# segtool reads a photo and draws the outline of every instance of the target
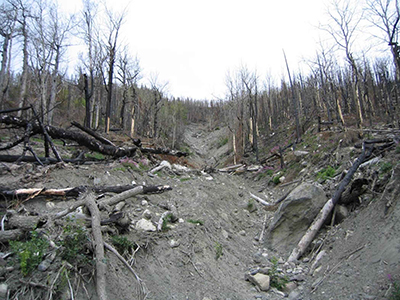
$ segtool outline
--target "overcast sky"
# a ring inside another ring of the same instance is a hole
[[[140,61],[144,77],[141,81],[146,85],[150,74],[157,74],[160,80],[168,83],[168,93],[176,97],[190,97],[196,99],[210,99],[223,98],[226,92],[225,79],[228,71],[236,71],[242,64],[252,70],[256,70],[262,80],[269,74],[278,79],[286,72],[282,50],[285,50],[292,71],[300,70],[302,60],[315,55],[321,31],[316,28],[319,22],[324,20],[327,0],[204,0],[200,1],[186,0],[115,0],[109,1],[113,10],[122,10],[128,3],[128,12],[121,37],[123,42],[128,44],[133,55],[137,55]],[[68,4],[71,10],[80,8],[81,0],[60,0],[62,6]]]

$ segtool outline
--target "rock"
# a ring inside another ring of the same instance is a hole
[[[0,286],[0,299],[6,299],[7,297],[8,289],[8,285],[5,283],[1,283]]]
[[[278,209],[275,214],[266,235],[265,241],[267,246],[283,254],[291,252],[298,243],[313,221],[327,200],[325,193],[321,185],[317,184],[303,183],[292,191],[283,202]]]
[[[142,200],[141,203],[142,206],[147,206],[148,205],[148,201],[146,200]]]
[[[135,228],[138,230],[149,231],[154,232],[156,231],[156,227],[151,221],[144,219],[140,219],[136,224]]]
[[[55,251],[50,254],[39,264],[38,269],[38,270],[43,272],[47,270],[50,266],[51,264],[54,260],[56,256],[56,252]]]
[[[114,211],[121,211],[124,207],[126,205],[125,201],[122,201],[118,203],[115,205]]]
[[[152,214],[150,210],[146,209],[143,213],[142,215],[145,219],[150,220],[152,218]]]
[[[245,230],[241,230],[239,233],[239,235],[244,236],[246,236],[246,231]]]
[[[248,280],[254,284],[262,291],[268,291],[270,287],[270,277],[267,275],[259,273],[256,273],[258,274],[248,276]]]
[[[170,247],[173,248],[179,247],[180,244],[179,241],[176,241],[172,239],[171,241],[170,239]]]
[[[230,238],[229,237],[229,233],[223,229],[222,228],[221,234],[222,232],[222,236],[226,239]]]
[[[297,274],[295,275],[291,277],[290,276],[290,281],[296,281],[301,282],[299,281],[304,281],[306,280],[306,276],[303,274]]]
[[[279,177],[279,182],[282,183],[284,182],[286,178],[284,177],[286,176],[283,176]]]
[[[298,300],[302,299],[300,295],[300,292],[295,290],[293,290],[293,291],[289,293],[288,298],[290,300]]]
[[[349,213],[348,209],[345,206],[341,205],[337,205],[336,210],[335,223],[341,223],[344,219],[348,217]]]
[[[309,153],[308,151],[304,151],[296,150],[295,152],[294,150],[294,155],[297,157],[305,156],[309,154]]]
[[[283,290],[285,293],[289,294],[297,288],[297,284],[294,282],[288,282],[285,286]]]

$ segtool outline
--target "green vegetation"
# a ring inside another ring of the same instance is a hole
[[[190,223],[198,225],[204,225],[204,221],[196,219],[188,219],[187,222]]]
[[[221,137],[217,143],[217,148],[220,148],[228,143],[229,139],[228,137],[223,137],[222,139]]]
[[[328,179],[328,178],[332,178],[335,175],[336,169],[331,166],[326,167],[328,168],[322,170],[318,172],[316,176],[318,180],[320,180],[324,181]]]
[[[214,247],[215,249],[215,259],[218,260],[223,254],[223,246],[218,242],[216,242]]]
[[[386,162],[382,163],[380,167],[380,171],[383,173],[387,173],[391,171],[393,167],[392,163],[390,162]]]
[[[118,167],[111,169],[114,171],[120,171],[124,172],[128,170],[126,168],[122,166],[123,167]]]
[[[168,223],[171,223],[173,218],[173,217],[172,213],[168,214],[163,220],[162,227],[161,226],[162,231],[167,231],[171,228],[168,225]]]
[[[29,275],[42,261],[48,247],[49,243],[46,239],[40,236],[35,230],[30,233],[30,240],[24,242],[20,241],[10,241],[10,246],[14,253],[16,253],[21,269],[23,276]]]
[[[183,182],[188,181],[192,179],[191,177],[186,177],[178,179],[181,181],[179,182]]]
[[[395,152],[398,154],[400,154],[400,144],[398,147],[397,145]]]
[[[393,290],[389,298],[391,300],[400,300],[400,284],[396,282],[393,282]]]
[[[89,264],[92,258],[89,256],[90,242],[88,233],[86,229],[83,225],[81,226],[77,221],[67,220],[67,224],[63,227],[63,239],[61,242],[61,257],[65,260],[71,264],[76,266],[85,265]]]
[[[256,208],[254,199],[249,199],[247,203],[247,206],[246,207],[249,212],[253,212],[258,208]]]
[[[97,152],[92,152],[94,153],[90,153],[86,154],[86,158],[91,158],[99,160],[104,160],[105,158],[106,157],[102,154]]]
[[[281,175],[278,175],[272,178],[272,182],[277,185],[280,183],[280,179]]]
[[[279,290],[283,290],[288,282],[289,282],[289,279],[285,276],[281,274],[280,273],[278,270],[278,260],[276,257],[272,257],[271,259],[272,267],[269,271],[268,274],[270,278],[270,283],[271,287],[277,288]]]
[[[137,245],[133,242],[129,241],[126,237],[120,236],[113,236],[112,239],[112,243],[115,247],[118,252],[122,255],[126,254],[124,253],[129,253],[137,248]]]

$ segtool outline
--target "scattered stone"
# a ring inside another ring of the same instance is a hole
[[[275,288],[270,289],[276,294],[282,296],[282,297],[286,297],[287,295],[283,292],[282,292]]]
[[[56,252],[52,252],[39,264],[38,269],[38,270],[43,272],[47,270],[50,266],[54,260],[56,256]]]
[[[303,259],[303,263],[308,263],[310,260],[310,258],[306,257]]]
[[[336,208],[336,214],[335,219],[336,223],[340,223],[346,218],[349,216],[349,212],[347,208],[345,206],[341,205],[337,205]]]
[[[0,299],[6,299],[8,291],[8,285],[5,283],[1,283],[0,286]]]
[[[146,209],[143,213],[142,215],[145,219],[150,220],[152,218],[152,214],[150,210],[148,209]]]
[[[286,176],[283,176],[279,177],[279,182],[282,183],[284,182],[286,178],[284,177]]]
[[[259,269],[259,273],[261,273],[267,275],[271,272],[272,268],[271,270],[271,267],[264,267]]]
[[[293,291],[289,293],[288,299],[291,300],[300,300],[303,299],[299,296],[301,295],[299,291],[295,290],[293,290]]]
[[[321,250],[323,251],[320,251],[316,257],[314,262],[311,267],[310,273],[312,274],[310,275],[314,275],[314,273],[319,266],[321,265],[321,261],[324,256],[326,255],[326,251],[325,250]]]
[[[52,202],[47,202],[46,204],[46,208],[49,210],[53,210],[55,208],[55,204]]]
[[[97,177],[95,178],[94,179],[94,185],[96,186],[101,184],[101,178]]]
[[[296,281],[301,282],[299,281],[304,281],[306,280],[306,276],[303,274],[295,274],[297,275],[292,275],[294,276],[290,277],[290,281]]]
[[[223,229],[222,228],[221,234],[222,232],[222,236],[226,239],[230,238],[229,237],[229,233]]]
[[[248,280],[254,284],[262,291],[268,291],[270,287],[270,277],[267,275],[259,273],[256,273],[258,274],[248,276]]]
[[[179,247],[180,243],[179,241],[176,241],[172,239],[171,241],[170,239],[170,247],[173,248]]]
[[[283,290],[285,293],[290,294],[290,292],[294,291],[297,287],[297,284],[294,282],[288,282],[285,286]]]
[[[294,155],[297,157],[305,156],[309,154],[309,152],[307,151],[296,150],[295,152],[294,150]]]
[[[147,206],[148,205],[148,201],[146,200],[142,200],[141,203],[142,206]]]
[[[303,273],[303,269],[300,267],[296,268],[295,268],[292,273],[294,274],[294,275]]]
[[[246,231],[245,230],[241,230],[239,233],[239,235],[244,236],[246,236]]]
[[[156,231],[156,227],[151,221],[144,219],[140,219],[136,224],[135,228],[138,230],[149,231],[154,232]]]

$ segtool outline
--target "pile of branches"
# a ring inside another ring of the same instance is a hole
[[[62,158],[52,140],[55,139],[75,141],[78,145],[85,147],[90,150],[115,158],[126,157],[132,157],[139,149],[142,153],[159,154],[165,154],[180,157],[189,155],[187,153],[163,148],[143,148],[140,139],[132,139],[133,145],[129,147],[120,147],[116,145],[96,132],[75,122],[71,122],[71,125],[76,127],[85,132],[84,134],[76,131],[68,130],[49,125],[44,125],[40,117],[32,106],[19,109],[13,109],[0,111],[0,123],[13,128],[25,129],[23,137],[16,137],[14,141],[4,146],[0,147],[0,150],[8,150],[24,142],[24,148],[23,152],[20,156],[14,155],[0,155],[0,161],[7,162],[16,162],[25,161],[30,162],[35,161],[42,165],[45,163],[67,162],[76,163],[83,163],[85,160],[82,154],[74,159],[68,159]],[[44,138],[45,158],[38,157],[31,146],[30,141],[30,137],[38,134],[42,134]],[[8,114],[20,110],[28,110],[32,111],[34,117],[28,120]],[[50,158],[50,148],[52,151],[55,158]],[[33,156],[25,155],[28,150]]]

